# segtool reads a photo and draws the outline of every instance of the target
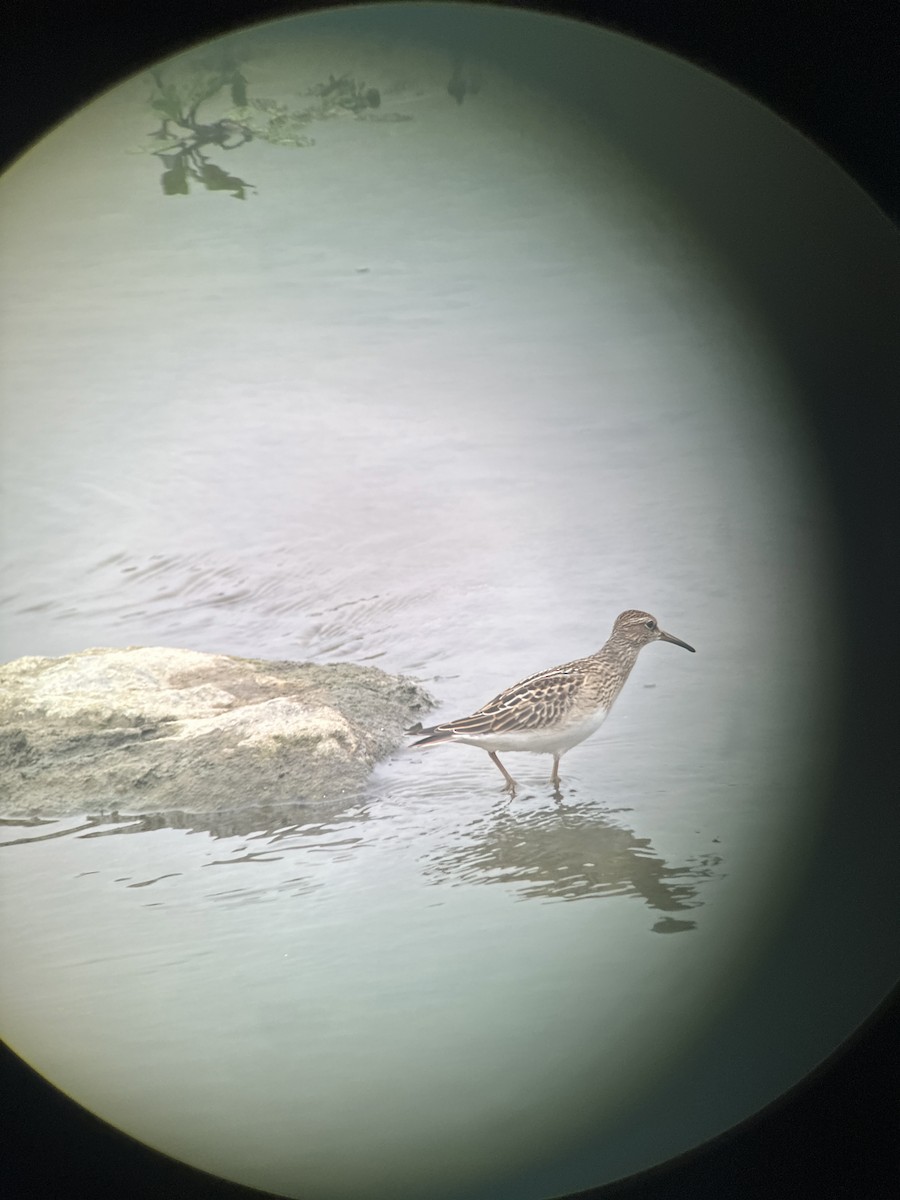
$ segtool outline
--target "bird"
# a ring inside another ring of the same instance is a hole
[[[559,795],[559,765],[562,755],[594,733],[604,722],[644,646],[656,641],[665,641],[695,653],[694,647],[661,629],[655,617],[640,610],[626,610],[616,618],[610,637],[597,653],[536,673],[507,688],[471,715],[425,728],[419,723],[406,730],[407,735],[421,735],[409,748],[450,743],[470,744],[486,751],[505,779],[504,791],[515,797],[517,784],[498,757],[498,751],[522,751],[553,754],[551,781]]]

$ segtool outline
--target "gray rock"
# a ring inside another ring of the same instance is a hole
[[[133,647],[125,649],[91,649],[59,658],[26,657],[0,667],[0,817],[49,818],[100,811],[139,814],[220,814],[254,806],[274,807],[292,804],[333,806],[358,794],[374,764],[399,745],[404,725],[434,705],[425,691],[411,679],[352,664],[321,665],[248,659],[178,649]]]

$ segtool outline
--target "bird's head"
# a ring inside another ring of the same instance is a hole
[[[674,644],[694,653],[694,648],[685,642],[659,628],[657,620],[648,613],[636,610],[628,610],[618,615],[613,628],[613,635],[622,639],[639,648],[653,641],[662,640]]]

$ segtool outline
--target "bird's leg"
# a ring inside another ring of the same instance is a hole
[[[504,790],[510,793],[511,796],[514,796],[516,791],[516,782],[508,772],[499,759],[496,753],[492,751],[488,751],[489,757],[495,764],[503,774],[507,782]]]
[[[558,793],[560,788],[559,767],[561,754],[554,754],[553,759],[553,770],[549,781],[554,784],[556,790]]]

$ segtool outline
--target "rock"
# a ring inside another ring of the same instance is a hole
[[[134,647],[125,649],[91,649],[59,658],[26,657],[0,667],[0,817],[49,818],[95,812],[205,814],[235,813],[235,809],[313,803],[328,806],[357,795],[375,763],[396,748],[410,719],[433,706],[430,698],[415,681],[370,667],[345,664],[326,665],[246,659],[179,649]]]

